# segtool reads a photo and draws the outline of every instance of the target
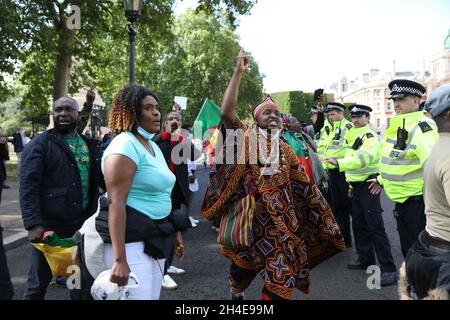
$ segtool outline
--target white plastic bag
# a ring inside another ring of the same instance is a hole
[[[94,300],[128,300],[129,295],[133,293],[133,290],[139,287],[139,281],[136,275],[132,272],[130,272],[129,277],[128,284],[124,286],[120,287],[115,283],[110,282],[111,269],[102,272],[95,280],[91,288],[91,294]]]

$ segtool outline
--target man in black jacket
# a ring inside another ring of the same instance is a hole
[[[194,161],[200,157],[202,152],[195,147],[192,142],[187,139],[188,131],[182,129],[182,115],[178,112],[171,112],[166,116],[165,126],[165,130],[158,134],[153,139],[161,150],[166,160],[170,170],[176,175],[176,182],[171,194],[172,204],[172,210],[180,209],[183,204],[188,208],[190,196],[187,159]],[[167,289],[174,289],[178,287],[175,281],[166,273],[182,274],[186,272],[182,269],[177,268],[171,265],[175,253],[173,245],[166,251],[165,274],[163,280],[163,287]]]
[[[41,242],[45,231],[53,231],[61,238],[71,237],[81,226],[85,220],[95,212],[99,193],[99,185],[103,180],[100,169],[101,145],[100,141],[92,141],[78,133],[77,126],[79,119],[79,108],[76,100],[66,97],[62,97],[54,102],[53,109],[53,117],[55,128],[42,133],[25,146],[22,156],[22,164],[20,174],[20,186],[19,190],[20,204],[24,225],[28,232],[28,239],[32,242]],[[44,299],[47,288],[52,278],[51,270],[44,256],[39,250],[32,248],[31,263],[24,299],[31,300]]]

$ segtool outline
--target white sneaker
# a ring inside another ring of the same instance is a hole
[[[162,288],[172,290],[178,288],[178,286],[176,282],[168,275],[164,275],[162,283]]]
[[[189,216],[189,218],[191,222],[191,224],[194,224],[192,225],[197,224],[200,222],[200,221],[196,219],[195,219],[191,216]]]
[[[184,274],[187,272],[184,269],[178,268],[174,266],[170,266],[167,270],[167,273],[171,274],[175,274],[179,275]]]

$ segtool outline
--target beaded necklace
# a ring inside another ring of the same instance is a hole
[[[287,162],[285,156],[285,152],[283,143],[278,139],[278,152],[274,155],[271,154],[269,159],[266,158],[267,156],[265,153],[263,156],[267,159],[264,159],[264,164],[260,159],[260,151],[272,150],[271,147],[272,141],[265,137],[261,138],[260,136],[260,132],[256,132],[258,159],[258,164],[251,165],[253,174],[256,177],[258,177],[257,182],[264,176],[273,176],[280,173],[284,172],[287,166]],[[264,141],[266,149],[261,149],[260,142]]]

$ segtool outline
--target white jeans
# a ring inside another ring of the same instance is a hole
[[[126,243],[126,253],[127,261],[131,271],[137,275],[140,283],[138,288],[133,290],[133,293],[127,298],[130,300],[159,300],[164,270],[165,259],[156,260],[144,253],[144,242]],[[113,249],[111,244],[105,244],[104,255],[104,262],[107,269],[112,267],[114,259]]]

